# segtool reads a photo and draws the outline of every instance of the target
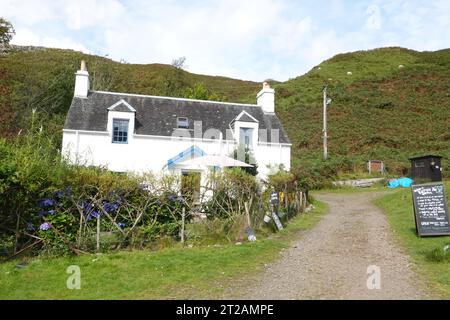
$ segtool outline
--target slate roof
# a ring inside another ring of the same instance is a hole
[[[252,118],[248,115],[248,114],[244,113],[238,120],[244,122],[257,122]],[[232,121],[236,121],[237,120],[236,118]]]
[[[177,117],[187,117],[189,121],[189,129],[193,131],[194,127],[194,121],[202,121],[202,128],[203,134],[207,129],[214,128],[220,130],[226,140],[226,131],[229,127],[231,122],[244,110],[259,121],[259,129],[268,129],[268,142],[271,142],[270,129],[279,129],[279,143],[290,143],[289,139],[276,115],[264,113],[261,107],[256,105],[227,103],[208,101],[140,95],[91,91],[86,99],[74,97],[66,118],[64,129],[95,131],[107,131],[108,108],[122,99],[132,106],[136,110],[135,127],[135,133],[142,135],[171,136],[173,131],[177,127]]]

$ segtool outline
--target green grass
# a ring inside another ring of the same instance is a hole
[[[282,248],[286,247],[299,232],[313,227],[326,211],[325,205],[316,201],[314,212],[300,215],[291,220],[287,228],[269,239],[259,239],[256,243],[230,244],[218,246],[208,246],[188,248],[176,247],[164,249],[155,252],[146,251],[123,252],[108,254],[58,258],[32,258],[26,268],[15,268],[19,260],[0,264],[0,299],[183,299],[211,298],[220,293],[225,285],[235,278],[261,271],[264,264],[275,259]],[[81,270],[81,290],[70,290],[66,288],[67,277],[66,270],[69,265],[78,265]]]
[[[446,244],[450,244],[450,236],[440,237],[431,237],[419,238],[416,234],[411,192],[410,189],[400,191],[378,198],[374,203],[384,210],[395,235],[416,264],[418,272],[425,278],[431,289],[444,299],[450,299],[450,259],[444,259],[440,262],[436,262],[436,258],[430,259],[434,252],[443,252],[443,248]],[[446,188],[447,196],[450,196],[450,182],[446,182]]]

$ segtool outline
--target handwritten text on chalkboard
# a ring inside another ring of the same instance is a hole
[[[450,234],[450,230],[448,214],[448,209],[445,194],[444,185],[439,183],[433,184],[413,185],[412,189],[417,231],[419,235],[443,235]]]

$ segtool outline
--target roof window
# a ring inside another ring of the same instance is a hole
[[[188,129],[189,127],[189,122],[187,117],[178,117],[177,120],[177,128],[183,128]]]

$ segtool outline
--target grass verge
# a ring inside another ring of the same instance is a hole
[[[179,246],[158,251],[136,251],[74,257],[50,258],[33,258],[23,267],[18,267],[19,261],[11,261],[0,265],[0,299],[198,299],[211,297],[221,292],[227,283],[233,278],[240,277],[262,270],[264,264],[275,259],[281,249],[287,247],[289,243],[300,231],[312,228],[321,218],[326,211],[326,205],[315,200],[315,208],[312,212],[294,217],[285,229],[269,239],[263,239],[253,243],[233,244],[187,248]],[[67,266],[78,265],[81,271],[81,290],[67,290],[66,282],[70,274],[66,274]]]
[[[446,244],[450,244],[450,236],[421,238],[416,235],[411,190],[403,190],[383,196],[375,200],[375,204],[379,207],[384,210],[395,235],[411,257],[418,267],[417,271],[425,278],[429,288],[439,296],[445,299],[450,299],[450,252],[445,253],[443,249]],[[446,186],[447,198],[450,193],[450,182],[446,182]]]

